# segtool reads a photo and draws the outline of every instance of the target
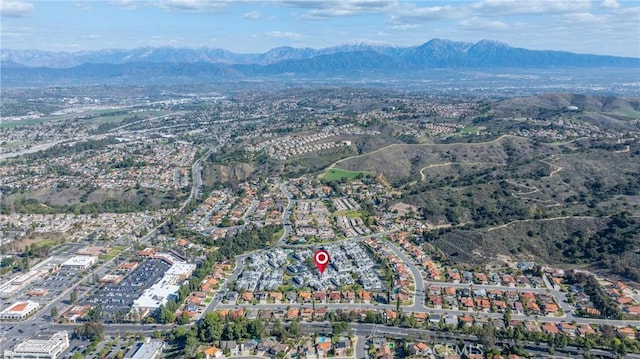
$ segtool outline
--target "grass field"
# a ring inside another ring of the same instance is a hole
[[[36,119],[29,119],[10,121],[0,121],[0,128],[12,128],[17,127],[26,126],[43,123],[44,122],[49,121],[49,119],[45,118],[38,118]]]
[[[39,241],[36,243],[32,244],[32,246],[39,247],[45,247],[47,246],[52,247],[60,242],[59,240],[53,239],[48,239],[40,241]]]
[[[279,240],[285,232],[284,226],[282,229],[277,232],[273,234],[273,240]]]
[[[345,177],[348,179],[352,179],[363,173],[363,172],[350,171],[346,170],[332,168],[325,171],[325,172],[322,177],[323,178],[330,181],[339,180]]]
[[[343,210],[341,211],[337,211],[332,214],[334,216],[346,216],[351,219],[359,217],[360,218],[365,218],[369,214],[364,211],[354,210]]]
[[[0,128],[10,128],[34,125],[44,123],[44,122],[65,120],[72,119],[75,117],[91,116],[86,121],[98,123],[98,124],[114,122],[120,122],[124,119],[132,116],[134,113],[114,114],[118,111],[110,110],[101,110],[94,113],[90,112],[79,114],[75,113],[69,114],[50,116],[52,115],[38,118],[10,121],[0,121]],[[163,111],[156,110],[152,111],[147,111],[136,114],[139,116],[145,118],[160,116],[166,113]]]
[[[474,126],[469,126],[471,127],[466,127],[460,130],[459,132],[465,134],[473,134],[477,133],[478,129],[478,127]]]
[[[123,251],[129,247],[127,246],[113,246],[109,252],[110,253],[104,254],[99,256],[99,259],[103,261],[108,261],[112,259],[118,255]]]

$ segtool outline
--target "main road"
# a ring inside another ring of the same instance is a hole
[[[283,212],[282,217],[282,222],[284,227],[284,231],[283,235],[279,238],[278,243],[279,246],[282,246],[286,244],[285,240],[289,237],[292,231],[290,220],[291,211],[296,202],[292,195],[287,188],[288,182],[284,181],[280,186],[280,191],[284,194],[288,201],[287,205]]]
[[[428,309],[425,305],[425,282],[423,277],[420,271],[416,267],[410,259],[399,249],[394,244],[387,240],[383,241],[387,246],[390,249],[404,262],[412,273],[414,278],[415,288],[414,302],[412,306],[406,307],[409,311],[423,311]]]
[[[356,336],[355,351],[356,359],[367,358],[367,338],[377,335],[400,339],[410,336],[417,339],[424,338],[438,338],[437,342],[441,344],[455,346],[461,341],[465,343],[475,343],[466,347],[468,351],[483,351],[482,346],[477,346],[479,338],[475,335],[469,334],[461,334],[437,330],[416,328],[398,327],[369,323],[348,323],[348,329]],[[156,331],[173,329],[176,325],[152,325],[130,324],[120,324],[118,325],[106,325],[104,329],[106,334],[110,335],[123,334],[129,332],[151,335]],[[332,326],[330,322],[323,321],[319,322],[300,322],[301,331],[308,334],[315,333],[327,335],[332,335]],[[518,343],[528,351],[548,354],[549,347],[546,343],[524,342]],[[556,348],[556,353],[579,357],[584,353],[583,349],[572,346],[561,348]],[[611,351],[596,348],[592,348],[588,353],[608,358],[617,358],[616,354]],[[71,332],[75,329],[76,325],[72,324],[57,324],[50,327],[51,331],[65,330]],[[513,345],[513,340],[497,340],[496,345]],[[640,358],[638,354],[627,354],[627,358]]]

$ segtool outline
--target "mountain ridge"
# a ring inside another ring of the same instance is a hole
[[[0,50],[0,79],[5,87],[11,87],[90,84],[181,84],[217,81],[234,81],[272,78],[305,79],[312,78],[322,80],[335,78],[365,80],[374,76],[398,79],[415,79],[433,75],[438,68],[458,72],[463,69],[498,71],[518,70],[535,71],[548,69],[561,71],[577,69],[590,72],[594,69],[618,68],[630,73],[631,79],[636,77],[630,72],[640,69],[640,58],[577,54],[559,51],[545,51],[516,48],[493,40],[483,40],[476,43],[458,42],[440,39],[433,39],[418,46],[400,47],[366,44],[345,45],[316,50],[311,48],[278,47],[261,54],[238,54],[222,49],[201,48],[197,49],[156,48],[148,47],[126,50],[110,50],[86,51],[74,53],[31,50]]]
[[[99,64],[122,64],[140,62],[163,63],[196,63],[200,62],[232,65],[245,64],[270,65],[282,61],[307,59],[327,55],[368,51],[392,57],[407,64],[416,65],[467,67],[494,65],[502,66],[511,63],[503,60],[496,62],[498,57],[515,57],[519,63],[526,57],[532,58],[530,62],[544,60],[540,65],[570,66],[574,61],[592,63],[596,66],[603,62],[610,63],[620,66],[628,66],[637,65],[640,58],[634,58],[603,55],[579,54],[565,51],[547,50],[532,50],[510,46],[504,43],[493,40],[481,40],[475,43],[454,41],[436,38],[416,46],[405,47],[364,43],[341,45],[319,49],[284,46],[274,48],[262,53],[238,53],[219,48],[157,47],[144,47],[129,49],[110,49],[70,52],[35,50],[20,50],[6,49],[0,50],[0,59],[3,63],[9,61],[29,67],[68,68],[88,63]]]

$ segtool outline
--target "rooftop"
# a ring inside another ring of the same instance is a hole
[[[18,302],[6,309],[1,312],[3,314],[20,314],[27,313],[34,309],[37,309],[40,305],[39,303],[31,301],[28,301],[24,302]]]

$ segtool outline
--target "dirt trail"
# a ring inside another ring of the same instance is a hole
[[[558,157],[555,155],[553,155],[550,161],[541,160],[539,161],[545,164],[546,164],[551,167],[552,170],[548,177],[549,178],[554,177],[552,176],[563,170],[563,167],[560,166],[555,164],[554,162],[558,160]]]
[[[391,188],[393,187],[384,176],[383,174],[379,174],[378,179],[383,185],[389,188]]]
[[[618,150],[614,152],[616,153],[625,153],[630,152],[630,145],[626,145],[625,149],[623,150]]]
[[[570,219],[593,219],[602,218],[604,217],[586,216],[564,216],[560,217],[546,218],[539,219],[535,219],[517,220],[509,222],[508,223],[493,227],[489,228],[487,228],[487,232],[489,232],[497,229],[506,228],[506,227],[516,223],[522,223],[534,221],[550,221]]]
[[[440,163],[428,165],[420,169],[421,181],[425,181],[426,180],[426,176],[424,172],[424,170],[431,168],[438,167],[448,166],[456,164],[461,165],[497,165],[501,166],[505,165],[500,163],[478,162],[447,162],[443,163]]]

